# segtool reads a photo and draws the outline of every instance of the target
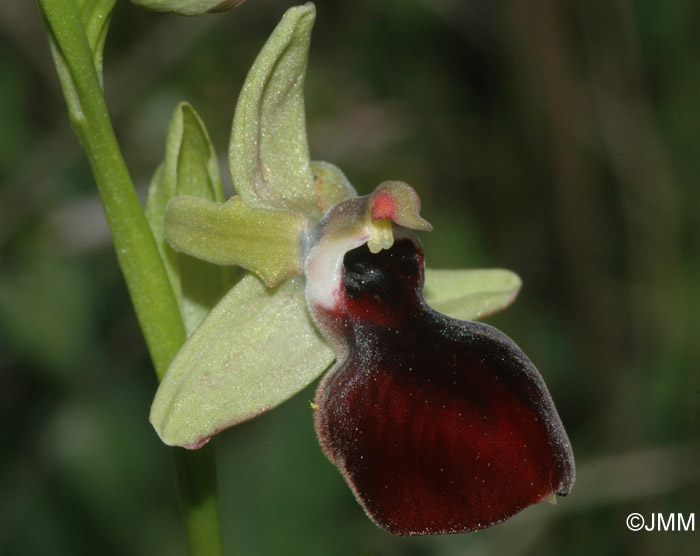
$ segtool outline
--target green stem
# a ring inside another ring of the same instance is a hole
[[[174,448],[174,452],[178,481],[178,492],[183,513],[185,518],[191,554],[199,556],[222,554],[216,475],[214,446],[210,443],[195,451],[189,451],[179,448]]]
[[[109,116],[91,49],[76,0],[37,0],[51,40],[57,69],[68,107],[72,124],[90,161],[112,234],[117,256],[158,377],[160,380],[186,337],[179,306],[169,282],[166,271],[120,150]],[[221,554],[220,534],[213,451],[210,447],[204,454],[176,449],[178,480],[190,541],[191,555],[198,556]]]
[[[171,360],[186,338],[178,305],[151,232],[119,148],[111,123],[90,48],[75,0],[39,0],[45,19],[70,74],[71,83],[67,83],[66,75],[62,80],[72,124],[89,158],[111,231],[118,259],[159,378],[163,376]]]

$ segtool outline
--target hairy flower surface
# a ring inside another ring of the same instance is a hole
[[[322,380],[316,395],[316,429],[326,456],[338,466],[370,517],[387,530],[402,535],[463,532],[485,527],[504,520],[530,504],[568,493],[574,480],[573,461],[569,441],[543,381],[535,367],[513,341],[489,325],[450,318],[430,308],[423,298],[424,260],[422,247],[413,233],[398,225],[393,239],[390,223],[384,223],[386,249],[373,253],[371,243],[354,244],[365,238],[372,242],[373,228],[385,218],[398,218],[398,210],[384,210],[384,206],[398,207],[393,195],[385,190],[378,195],[344,201],[332,209],[321,224],[320,235],[306,262],[307,298],[317,324],[337,352],[337,362]],[[364,205],[367,216],[358,218],[357,207]],[[357,229],[347,223],[349,217],[356,221]],[[426,227],[413,217],[416,227]]]

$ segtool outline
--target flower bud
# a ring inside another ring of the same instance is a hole
[[[213,8],[208,11],[213,12],[217,12],[226,11],[230,9],[234,8],[243,3],[246,0],[225,0]]]
[[[209,12],[218,12],[232,9],[246,0],[144,0],[132,0],[132,3],[140,7],[155,11],[168,12],[191,16],[200,15]]]

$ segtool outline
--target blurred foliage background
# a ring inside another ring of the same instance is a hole
[[[216,438],[226,554],[302,555],[679,554],[697,553],[700,504],[700,197],[700,5],[697,1],[585,0],[543,2],[468,0],[319,1],[307,86],[307,109],[312,156],[341,166],[362,194],[384,179],[405,179],[418,190],[435,231],[422,237],[432,267],[508,267],[520,273],[525,285],[514,307],[490,320],[519,343],[543,373],[572,440],[579,474],[572,494],[554,506],[541,504],[492,529],[466,535],[402,539],[386,534],[370,523],[316,443],[310,410],[313,386],[274,411]],[[0,414],[5,430],[0,449],[0,553],[9,555],[142,554],[185,555],[186,545],[178,511],[171,451],[161,444],[146,419],[156,382],[116,261],[89,169],[69,125],[36,5],[25,0],[0,2]],[[105,53],[105,90],[125,156],[142,195],[163,154],[165,130],[178,100],[190,100],[205,121],[224,162],[235,98],[255,55],[290,3],[286,0],[251,0],[232,12],[193,19],[142,12],[124,1],[118,5]],[[696,532],[629,532],[624,519],[630,513],[696,513]]]

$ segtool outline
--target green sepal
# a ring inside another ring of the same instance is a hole
[[[224,429],[251,418],[278,405],[308,385],[332,363],[334,354],[315,328],[307,310],[302,277],[296,277],[286,280],[273,289],[269,289],[255,276],[247,273],[216,306],[186,342],[173,361],[159,387],[151,409],[150,420],[165,444],[198,448],[213,435]]]
[[[168,205],[165,217],[165,236],[170,245],[178,251],[218,265],[237,265],[252,271],[262,278],[270,288],[285,278],[302,273],[302,247],[309,221],[302,215],[281,210],[250,207],[239,197],[234,197],[225,203],[213,203],[194,197],[184,196],[172,199]]]
[[[160,255],[163,260],[171,285],[179,303],[181,299],[181,291],[178,270],[178,254],[170,248],[164,238],[163,229],[163,224],[165,209],[169,200],[175,193],[175,180],[169,171],[166,171],[166,162],[162,162],[155,171],[149,186],[144,212],[156,242]]]
[[[148,193],[145,212],[174,287],[179,292],[177,273],[177,256],[168,246],[164,236],[163,228],[166,205],[176,195],[192,195],[223,203],[224,194],[217,164],[217,157],[204,125],[189,103],[182,102],[177,106],[172,116],[167,135],[165,159],[154,175]]]
[[[322,161],[311,161],[311,167],[315,183],[317,205],[323,215],[334,205],[348,198],[357,196],[357,192],[351,184],[343,172],[336,166],[331,163]]]
[[[225,199],[219,172],[216,154],[203,123],[191,106],[182,102],[175,110],[167,135],[165,160],[156,172],[150,186],[145,212],[166,267],[171,284],[179,302],[187,334],[191,333],[216,303],[230,284],[231,271],[176,252],[166,243],[163,231],[166,206],[175,195],[193,195],[204,200],[221,202]]]
[[[234,116],[229,154],[229,163],[234,189],[250,206],[283,209],[301,213],[318,220],[321,216],[316,204],[314,178],[311,171],[306,132],[303,90],[311,32],[315,17],[315,7],[311,2],[288,10],[262,49],[248,74],[239,97]]]
[[[508,270],[498,269],[458,270],[444,270],[426,269],[424,294],[426,302],[434,309],[449,316],[463,320],[478,320],[503,309],[510,305],[516,297],[521,287],[522,283],[518,275]]]

